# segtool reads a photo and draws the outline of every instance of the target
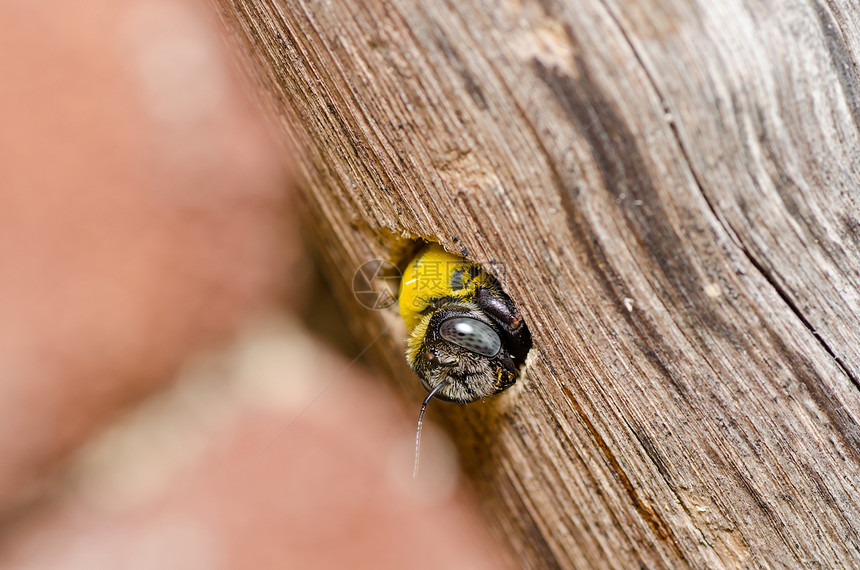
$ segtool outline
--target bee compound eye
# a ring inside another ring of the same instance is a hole
[[[470,351],[488,357],[494,357],[501,349],[501,339],[494,329],[484,322],[468,317],[457,317],[446,320],[440,325],[439,334],[445,340]]]

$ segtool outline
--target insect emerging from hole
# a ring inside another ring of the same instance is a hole
[[[422,405],[416,437],[416,471],[421,424],[426,408],[432,398],[465,404],[499,393],[514,384],[531,345],[530,332],[511,299],[503,292],[498,281],[479,266],[464,258],[448,253],[437,244],[429,244],[420,250],[405,269],[400,285],[399,304],[401,314],[410,332],[406,353],[407,361],[429,393]]]

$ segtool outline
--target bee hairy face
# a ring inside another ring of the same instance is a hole
[[[449,384],[436,393],[436,398],[459,403],[467,403],[488,397],[504,390],[514,383],[519,373],[512,356],[502,345],[501,338],[487,318],[479,311],[470,311],[464,307],[448,307],[433,314],[417,349],[410,352],[414,357],[410,364],[428,391],[443,383]]]

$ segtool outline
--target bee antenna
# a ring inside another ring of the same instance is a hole
[[[449,385],[452,381],[449,379],[436,385],[430,392],[423,402],[421,408],[418,419],[417,426],[415,444],[414,466],[413,471],[413,480],[417,475],[419,463],[420,443],[420,439],[422,428],[424,415],[428,405],[432,398],[443,388]]]

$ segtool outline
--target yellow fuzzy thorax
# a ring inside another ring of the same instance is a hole
[[[469,302],[473,299],[477,289],[481,287],[493,288],[491,278],[476,265],[464,258],[447,252],[437,244],[429,244],[418,253],[404,271],[399,289],[399,306],[401,315],[411,334],[430,316],[425,311],[436,300],[442,298],[454,298]],[[422,325],[426,328],[426,322]]]

